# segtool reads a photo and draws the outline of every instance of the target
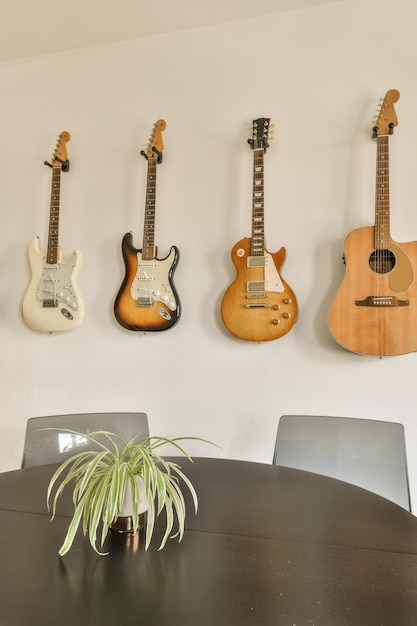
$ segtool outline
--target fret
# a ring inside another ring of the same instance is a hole
[[[375,249],[388,249],[391,247],[390,230],[390,211],[389,166],[389,139],[388,135],[377,136],[376,196],[375,205],[375,221],[374,244]]]
[[[260,149],[254,148],[253,180],[252,215],[251,256],[263,256],[265,244],[264,227],[264,148]]]
[[[52,181],[50,206],[49,227],[48,234],[47,257],[46,259],[48,264],[54,264],[58,263],[59,255],[59,228],[60,206],[60,196],[61,174],[61,165],[52,167]]]
[[[145,209],[144,230],[142,252],[142,256],[143,260],[152,260],[155,256],[155,221],[156,199],[156,181],[157,159],[156,157],[149,157],[147,162],[148,164],[147,177],[146,196]]]

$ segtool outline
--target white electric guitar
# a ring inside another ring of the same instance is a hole
[[[34,330],[52,333],[74,329],[80,324],[84,316],[84,309],[83,300],[78,288],[77,279],[82,260],[81,253],[75,250],[67,261],[63,262],[59,242],[60,187],[61,183],[61,171],[65,172],[69,171],[69,161],[67,155],[66,144],[71,138],[69,132],[65,131],[60,134],[52,159],[52,163],[45,162],[52,170],[52,180],[49,223],[48,241],[46,253],[42,251],[39,237],[35,237],[30,243],[28,252],[32,275],[31,280],[23,301],[23,316],[27,325]]]

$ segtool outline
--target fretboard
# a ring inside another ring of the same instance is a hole
[[[52,181],[50,207],[49,226],[47,252],[47,264],[54,264],[58,263],[59,251],[59,226],[60,202],[61,166],[53,166],[52,171]]]
[[[251,250],[251,256],[263,256],[265,247],[264,218],[264,149],[254,149],[253,174],[253,188],[252,211],[252,227]]]
[[[391,241],[390,234],[390,205],[389,182],[389,139],[388,135],[382,135],[377,137],[377,156],[376,179],[375,223],[374,244],[375,249],[386,249],[390,248]]]
[[[144,227],[142,253],[142,259],[147,260],[152,260],[155,256],[155,218],[156,196],[156,180],[157,158],[148,158],[147,182]]]

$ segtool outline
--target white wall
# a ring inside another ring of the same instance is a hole
[[[417,239],[417,203],[414,195],[417,79],[415,25],[417,10],[408,0],[376,1],[341,2],[265,18],[56,55],[1,64],[0,169],[0,274],[1,442],[0,471],[19,468],[26,420],[30,416],[70,412],[126,410],[146,410],[155,434],[202,436],[217,441],[221,450],[194,445],[192,453],[271,462],[278,417],[287,412],[377,418],[405,423],[413,500],[417,503],[416,418],[416,354],[380,359],[353,355],[337,346],[327,328],[327,310],[343,276],[343,239],[353,228],[374,223],[375,144],[369,134],[379,97],[392,87],[402,92],[396,108],[400,123],[391,142],[392,237],[399,242]],[[271,252],[285,245],[289,256],[282,273],[298,295],[300,315],[296,328],[283,339],[258,345],[234,339],[224,328],[219,311],[222,293],[235,276],[229,253],[236,240],[250,235],[252,154],[246,142],[248,125],[259,116],[270,116],[276,123],[276,137],[266,156],[266,235]],[[146,166],[138,151],[146,145],[152,124],[161,117],[166,120],[164,163],[158,169],[157,238],[161,257],[176,243],[182,252],[175,279],[184,310],[180,324],[166,332],[146,335],[123,330],[113,318],[113,302],[124,275],[120,247],[123,234],[132,229],[136,246],[141,247]],[[44,166],[62,129],[70,131],[70,173],[62,175],[61,246],[66,256],[76,247],[85,255],[79,281],[87,313],[83,325],[69,334],[42,335],[27,328],[21,316],[21,302],[30,277],[25,248],[36,234],[46,243],[51,172]]]

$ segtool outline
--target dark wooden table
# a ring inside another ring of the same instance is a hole
[[[51,523],[45,504],[46,487],[55,466],[39,467],[0,474],[0,626],[142,626],[244,626],[254,624],[266,626],[397,626],[417,624],[417,518],[395,504],[359,488],[328,478],[301,471],[254,463],[211,459],[195,459],[195,463],[180,462],[199,492],[200,508],[197,517],[189,510],[186,535],[180,545],[172,539],[162,551],[157,550],[162,529],[158,528],[150,549],[145,553],[141,537],[128,538],[110,535],[106,543],[110,555],[99,558],[80,533],[70,552],[62,559],[57,553],[65,534],[71,512],[70,494],[62,498],[56,519]]]

